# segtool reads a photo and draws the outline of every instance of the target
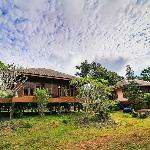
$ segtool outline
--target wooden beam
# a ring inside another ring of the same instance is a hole
[[[28,81],[28,96],[30,96],[30,81]]]
[[[24,83],[22,83],[22,96],[24,96]]]
[[[27,74],[23,74],[27,76],[40,77],[49,78],[61,80],[71,80],[71,78],[69,78],[57,77],[44,75],[33,74],[29,74],[25,73]]]

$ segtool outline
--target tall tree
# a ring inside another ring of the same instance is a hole
[[[141,107],[143,95],[142,91],[140,89],[139,85],[135,79],[136,77],[134,76],[134,72],[130,66],[131,65],[127,65],[126,68],[126,78],[128,83],[125,87],[125,90],[126,96],[128,99],[128,101],[132,109],[140,109]]]
[[[140,78],[146,81],[150,81],[150,67],[147,68],[142,70],[141,75],[140,73]]]
[[[128,66],[127,64],[126,69],[126,75],[125,75],[127,80],[131,80],[135,79],[134,72],[129,64]]]
[[[99,63],[97,63],[93,61],[92,63],[88,63],[86,59],[80,66],[76,66],[76,70],[77,69],[80,71],[75,74],[81,77],[84,77],[89,76],[93,79],[99,80],[98,79],[102,80],[100,79],[108,80],[108,84],[111,85],[115,85],[118,81],[123,79],[124,78],[120,76],[116,73],[111,71],[109,71]]]
[[[126,90],[125,94],[126,92],[126,96],[128,99],[128,101],[132,109],[141,109],[141,106],[143,102],[143,93],[140,89],[139,85],[138,84],[135,80],[130,80],[127,86],[126,85]]]
[[[78,71],[80,72],[76,72],[76,75],[81,77],[85,77],[89,74],[91,67],[91,66],[86,59],[84,62],[82,62],[80,66],[76,66],[76,69],[80,70]]]

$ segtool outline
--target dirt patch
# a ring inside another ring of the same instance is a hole
[[[93,150],[100,149],[104,149],[111,143],[112,137],[110,136],[103,136],[94,140],[91,140],[78,143],[79,144],[72,145],[70,144],[66,146],[67,150],[75,150],[73,149],[80,150]]]
[[[150,128],[146,129],[144,129],[133,131],[134,132],[127,134],[129,133],[123,134],[116,134],[112,135],[104,136],[99,137],[93,140],[85,141],[79,143],[72,145],[74,144],[68,144],[66,148],[68,150],[101,150],[105,150],[111,148],[113,149],[114,147],[116,150],[120,150],[128,148],[128,146],[135,145],[141,145],[141,146],[148,142],[150,143]]]

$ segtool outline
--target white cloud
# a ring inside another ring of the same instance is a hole
[[[24,66],[34,67],[35,66],[47,67],[73,74],[75,71],[75,66],[86,59],[90,61],[97,60],[109,68],[124,75],[125,65],[130,64],[136,72],[148,66],[150,62],[149,58],[150,54],[150,40],[149,36],[150,32],[150,1],[146,0],[77,0],[73,1],[67,0],[27,0],[25,1],[15,0],[15,2],[10,2],[2,0],[0,4],[0,59],[7,63],[15,62],[16,64],[20,64]]]

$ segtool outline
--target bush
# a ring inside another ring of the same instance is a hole
[[[143,99],[143,103],[142,108],[150,108],[150,93],[145,93]]]
[[[122,109],[122,107],[121,103],[116,101],[112,101],[111,111],[118,111]]]
[[[41,117],[45,116],[44,115],[44,113],[46,109],[48,102],[48,100],[50,97],[48,93],[48,90],[43,88],[44,89],[37,89],[35,94],[35,98],[37,102],[38,107],[38,111]]]
[[[0,98],[12,98],[13,97],[13,93],[10,92],[12,91],[8,91],[1,89],[0,90]]]
[[[64,119],[63,118],[62,123],[67,124],[68,124],[68,120]]]
[[[145,93],[143,98],[144,102],[150,102],[150,93]]]
[[[132,117],[135,118],[139,115],[135,113],[132,113]]]

